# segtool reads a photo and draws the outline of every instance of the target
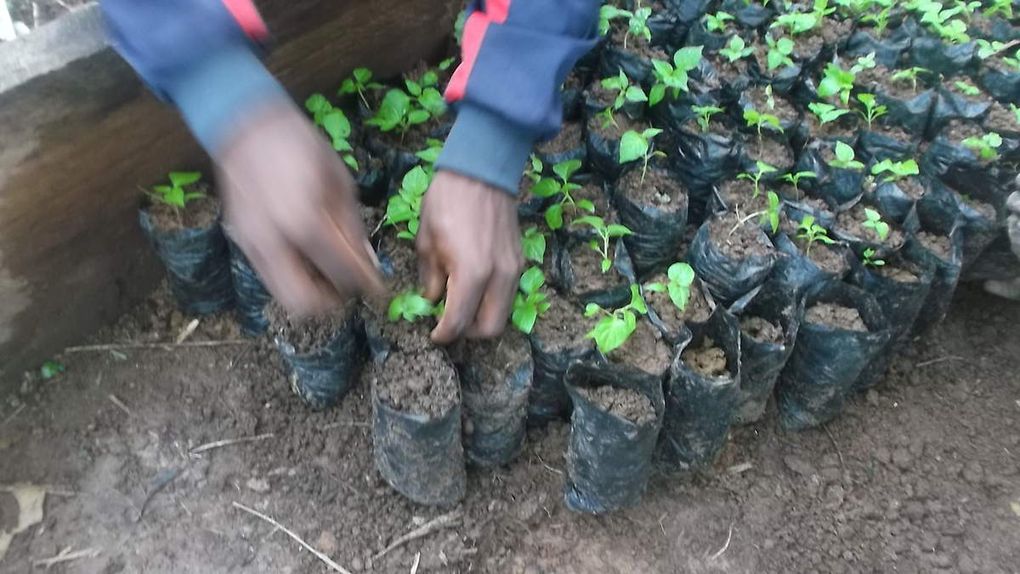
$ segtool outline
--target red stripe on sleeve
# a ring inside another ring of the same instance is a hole
[[[268,29],[257,9],[251,0],[223,0],[224,5],[234,18],[245,34],[254,40],[262,40],[268,36]]]
[[[510,8],[511,0],[485,0],[485,11],[476,11],[470,15],[464,26],[462,42],[462,62],[454,72],[445,93],[446,100],[451,103],[462,99],[465,95],[468,82],[488,27],[491,23],[500,24],[506,21]]]

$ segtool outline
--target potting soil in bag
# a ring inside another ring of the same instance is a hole
[[[664,404],[661,378],[628,366],[585,362],[573,364],[567,372],[567,389],[574,403],[570,439],[566,456],[566,480],[563,497],[568,508],[574,511],[598,514],[638,504],[647,484],[653,453],[662,423]]]
[[[612,201],[617,210],[621,223],[633,232],[623,240],[636,272],[640,276],[675,261],[683,243],[687,216],[687,197],[679,183],[668,170],[653,167],[643,173],[641,169],[631,169],[617,181],[612,194]]]
[[[958,227],[952,229],[948,236],[938,234],[923,230],[908,239],[904,252],[911,259],[933,267],[934,271],[931,287],[915,322],[913,331],[914,335],[928,332],[933,326],[941,322],[946,316],[961,275],[963,248],[963,234]]]
[[[695,331],[689,344],[681,345],[682,351],[671,367],[665,387],[665,414],[656,452],[656,464],[667,472],[696,470],[710,465],[724,445],[739,402],[740,354],[740,339],[736,319],[722,308],[717,308],[709,322]]]
[[[244,254],[233,242],[228,240],[230,253],[230,263],[239,323],[243,332],[250,336],[257,336],[263,334],[268,327],[269,322],[265,315],[265,308],[271,299],[271,296]]]
[[[171,290],[180,309],[186,313],[204,315],[227,310],[234,305],[234,293],[231,275],[229,250],[228,245],[217,218],[198,228],[161,229],[148,209],[140,209],[139,214],[140,225],[166,269]]]
[[[376,466],[388,484],[403,495],[419,504],[447,506],[462,500],[466,489],[466,474],[461,435],[461,411],[456,372],[442,351],[429,345],[426,338],[418,338],[418,345],[393,346],[375,355],[367,376],[372,385],[373,429],[373,443]]]
[[[571,410],[571,402],[564,384],[564,375],[573,362],[594,360],[598,355],[593,341],[586,336],[589,329],[582,319],[583,309],[570,303],[559,295],[549,295],[550,308],[538,319],[530,338],[534,368],[534,373],[528,408],[528,424],[535,426],[542,425],[552,420],[567,419]]]
[[[887,322],[878,303],[874,297],[860,289],[839,281],[831,281],[817,285],[808,292],[804,301],[805,314],[798,333],[797,342],[777,385],[777,403],[781,427],[788,430],[802,430],[826,423],[842,412],[847,398],[854,390],[856,381],[888,343],[890,335]]]
[[[363,360],[364,339],[360,317],[353,308],[341,310],[334,314],[318,316],[303,320],[292,320],[280,306],[271,303],[265,311],[276,346],[284,360],[292,390],[313,409],[320,410],[334,405],[345,396],[357,381]]]
[[[689,260],[697,275],[705,282],[716,301],[728,306],[762,283],[769,275],[775,262],[776,256],[771,242],[754,220],[740,224],[732,217],[715,217],[705,222],[698,231],[690,247]]]
[[[469,460],[481,466],[497,466],[509,463],[519,454],[525,440],[528,403],[534,370],[529,340],[516,329],[509,329],[500,337],[492,340],[463,342],[452,350],[452,357],[459,376],[463,398],[464,430],[464,449]]]
[[[739,402],[734,420],[735,424],[748,424],[760,420],[780,374],[793,350],[803,312],[802,299],[780,282],[770,280],[748,301],[741,301],[730,310],[738,316],[740,332],[741,374],[740,379]]]

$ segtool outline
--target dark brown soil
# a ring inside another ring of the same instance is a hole
[[[728,374],[727,359],[724,350],[716,346],[710,338],[705,338],[700,345],[686,348],[681,355],[682,361],[692,370],[706,377],[720,377]]]
[[[639,168],[630,170],[617,181],[617,190],[630,200],[641,205],[651,206],[667,212],[678,212],[687,205],[687,197],[682,186],[666,171],[655,169],[649,169],[645,174],[643,183],[641,180],[642,170]]]
[[[185,229],[202,229],[207,228],[215,224],[221,213],[221,205],[219,199],[213,195],[206,195],[206,197],[194,199],[188,202],[183,211],[159,201],[149,201],[145,208],[151,218],[156,229],[163,231],[177,231]],[[197,184],[193,186],[188,186],[188,190],[200,191],[207,194],[212,193],[206,184]]]
[[[305,318],[292,318],[277,302],[271,302],[266,309],[266,315],[270,322],[270,332],[293,346],[298,354],[312,353],[321,349],[331,342],[335,336],[351,318],[356,308],[353,303],[344,308],[338,309],[334,312]]]
[[[654,375],[660,375],[667,371],[672,361],[671,346],[663,340],[660,332],[647,321],[639,320],[635,330],[630,339],[621,347],[609,354],[609,359],[615,362],[629,365]]]
[[[989,131],[993,131],[1001,134],[1011,132],[1020,132],[1020,124],[1015,113],[1008,108],[995,101],[990,108],[983,123],[985,130]]]
[[[602,118],[593,116],[589,121],[586,128],[590,131],[593,131],[609,141],[615,141],[620,139],[624,133],[630,130],[641,132],[651,126],[647,123],[642,121],[633,121],[620,111],[614,115],[615,124],[611,123],[605,124]]]
[[[562,153],[576,149],[584,145],[583,134],[583,125],[579,122],[567,122],[553,139],[540,143],[537,147],[538,151],[542,153]]]
[[[583,315],[583,310],[560,295],[549,293],[548,298],[550,307],[537,321],[533,331],[534,336],[542,341],[544,350],[551,352],[582,346],[594,346],[593,342],[585,337],[589,330]]]
[[[866,217],[864,204],[859,203],[852,208],[837,214],[836,226],[849,236],[870,242],[878,243],[878,237],[872,229],[863,227]],[[883,243],[893,249],[899,248],[905,240],[904,236],[892,221],[882,219],[890,225],[889,235]]]
[[[606,412],[634,423],[640,426],[653,422],[657,419],[654,407],[648,397],[637,391],[630,389],[607,385],[602,387],[589,388],[579,387],[576,392]]]
[[[868,330],[857,309],[829,303],[819,303],[807,309],[805,316],[805,322],[839,329],[864,332]]]
[[[748,135],[746,143],[744,145],[747,156],[753,160],[759,160],[777,168],[782,172],[794,164],[795,158],[792,151],[788,145],[774,138],[766,136],[759,139],[756,134]]]
[[[671,331],[676,331],[686,321],[702,323],[708,320],[712,314],[712,310],[701,289],[700,282],[696,281],[690,286],[690,293],[685,310],[681,313],[666,293],[651,292],[646,290],[644,294],[647,304],[653,308],[659,317]],[[660,283],[664,285],[669,281],[665,274],[661,274],[652,278],[648,283]]]
[[[467,340],[459,342],[450,348],[451,357],[456,365],[471,363],[482,376],[479,382],[484,386],[493,387],[505,384],[508,374],[527,361],[530,355],[530,345],[528,339],[517,329],[508,327],[499,338],[484,340]]]
[[[773,247],[759,227],[757,218],[753,218],[741,224],[734,213],[728,213],[711,221],[709,229],[709,237],[715,247],[728,257],[734,259],[743,259],[754,256],[764,256],[773,251]]]
[[[766,343],[781,344],[784,340],[784,334],[781,327],[760,317],[755,316],[741,317],[740,327],[741,331],[753,339],[759,342]]]
[[[949,237],[932,233],[925,231],[919,231],[915,236],[923,246],[937,257],[945,261],[950,260],[952,253],[952,245]]]
[[[365,375],[381,401],[395,409],[405,412],[437,417],[449,412],[460,400],[456,374],[443,351],[437,348],[425,347],[411,351],[403,350],[391,353],[383,365],[370,364]]]

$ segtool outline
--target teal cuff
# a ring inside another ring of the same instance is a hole
[[[462,104],[458,111],[457,118],[436,164],[438,169],[450,171],[478,180],[515,195],[518,191],[525,164],[534,144],[535,135],[494,114],[474,106]]]
[[[289,100],[288,94],[246,44],[239,44],[224,48],[170,81],[166,91],[181,113],[189,128],[208,153],[214,155],[225,142],[233,126],[243,121],[244,113],[273,99]]]

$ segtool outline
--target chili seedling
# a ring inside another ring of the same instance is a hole
[[[695,273],[692,267],[684,262],[675,262],[667,270],[667,284],[657,282],[649,283],[644,286],[645,291],[660,293],[666,293],[672,302],[680,312],[684,311],[689,301],[691,287],[695,279]]]
[[[637,285],[631,285],[631,300],[629,304],[623,307],[609,312],[594,303],[587,304],[585,311],[585,317],[592,318],[602,313],[602,317],[587,335],[587,337],[595,340],[598,350],[605,355],[624,345],[636,329],[637,316],[647,314],[647,307],[641,296],[640,291]]]
[[[828,231],[822,226],[817,223],[815,217],[811,215],[804,215],[801,220],[798,226],[796,236],[799,239],[806,241],[805,255],[810,255],[811,248],[816,242],[828,245],[832,245],[836,242],[828,236]]]
[[[581,160],[569,160],[553,166],[554,177],[542,177],[532,188],[532,195],[543,198],[549,198],[559,195],[558,201],[546,209],[544,217],[549,228],[555,231],[563,227],[563,213],[565,206],[591,213],[595,213],[595,206],[590,200],[584,199],[575,201],[571,194],[582,187],[570,181],[572,177],[581,167]]]
[[[864,169],[865,165],[861,162],[855,159],[855,151],[851,146],[841,141],[837,141],[835,145],[834,152],[835,158],[829,162],[830,167],[847,170],[860,171]]]
[[[600,255],[602,259],[600,266],[602,273],[607,273],[612,266],[613,262],[610,256],[610,244],[613,239],[621,238],[632,234],[631,230],[624,225],[616,224],[607,224],[601,217],[590,215],[577,218],[572,222],[571,226],[589,226],[598,237],[589,241],[589,247]]]

